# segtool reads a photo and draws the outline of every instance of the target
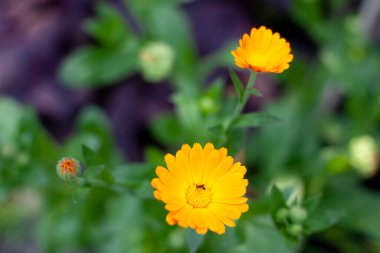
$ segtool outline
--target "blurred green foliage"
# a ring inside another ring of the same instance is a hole
[[[379,187],[374,190],[365,186],[366,179],[350,161],[349,143],[355,137],[364,135],[372,137],[375,144],[379,146],[380,99],[378,73],[380,66],[380,48],[367,40],[360,30],[360,17],[356,12],[343,12],[348,1],[340,0],[329,1],[305,0],[291,1],[290,10],[292,20],[317,45],[316,57],[304,57],[300,48],[292,47],[296,57],[289,70],[278,77],[284,88],[283,93],[267,105],[262,112],[249,112],[229,121],[235,105],[243,102],[244,86],[235,72],[231,71],[231,83],[236,91],[236,97],[226,93],[226,80],[218,79],[206,86],[206,78],[215,68],[233,66],[229,43],[210,56],[200,58],[197,54],[186,16],[180,7],[184,1],[124,0],[125,6],[135,20],[137,27],[132,27],[114,6],[105,2],[95,3],[96,16],[85,23],[84,28],[93,40],[92,44],[78,49],[65,59],[59,73],[62,82],[74,88],[92,88],[114,84],[141,71],[138,52],[151,41],[161,41],[172,48],[175,54],[173,68],[166,78],[175,89],[170,99],[175,108],[151,119],[150,130],[155,140],[165,148],[149,146],[145,149],[145,163],[137,164],[124,161],[116,148],[107,117],[99,108],[87,107],[77,116],[74,134],[62,144],[58,144],[45,132],[32,108],[21,105],[10,99],[2,97],[0,103],[0,233],[3,243],[11,246],[31,238],[42,252],[193,252],[320,253],[325,252],[380,253],[380,202]],[[230,229],[223,235],[207,234],[204,238],[178,227],[169,227],[165,221],[165,211],[161,203],[153,199],[150,181],[154,176],[154,167],[162,163],[165,151],[174,151],[183,143],[210,142],[229,147],[229,153],[243,159],[249,170],[250,211],[239,220],[236,228]],[[63,156],[73,156],[81,162],[84,172],[78,184],[67,184],[59,180],[55,172],[55,163]],[[251,90],[252,99],[261,95],[260,90]],[[341,99],[339,108],[334,108],[333,101]],[[246,127],[259,127],[252,132],[247,132]]]

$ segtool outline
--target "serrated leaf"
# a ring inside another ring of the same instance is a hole
[[[241,81],[234,71],[232,70],[230,70],[229,73],[233,84],[238,97],[238,101],[241,102],[243,97],[243,86]]]
[[[280,120],[278,117],[271,115],[263,113],[247,113],[239,116],[233,123],[233,127],[254,127],[263,126],[261,125],[277,122]]]
[[[255,89],[251,89],[248,91],[250,95],[261,97],[262,95],[262,94],[259,90]]]

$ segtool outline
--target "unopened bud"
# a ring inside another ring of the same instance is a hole
[[[74,179],[77,179],[81,172],[81,169],[79,161],[74,158],[70,157],[63,157],[58,163],[56,167],[58,176],[63,180],[66,182],[72,182],[76,180]]]
[[[303,207],[299,206],[293,206],[295,207],[291,207],[289,211],[289,217],[292,222],[296,223],[301,224],[306,220],[308,215],[306,210]]]
[[[209,115],[215,113],[218,109],[218,107],[214,100],[211,97],[205,96],[199,100],[199,104],[201,111],[204,115]]]
[[[163,80],[168,77],[172,69],[173,64],[174,60],[174,52],[172,48],[167,44],[163,42],[151,42],[141,49],[139,56],[140,64],[143,76],[147,81],[152,82],[159,82]]]
[[[352,166],[361,174],[366,177],[373,175],[376,171],[378,164],[379,159],[378,158],[378,152],[377,145],[374,139],[371,136],[365,135],[363,136],[355,137],[350,141],[349,146],[350,161]]]
[[[275,217],[277,222],[282,223],[284,223],[286,220],[288,216],[288,212],[289,213],[287,208],[280,208],[276,213]]]
[[[297,224],[291,224],[291,225],[287,227],[287,232],[291,235],[297,237],[301,235],[303,231],[303,227],[301,225]]]

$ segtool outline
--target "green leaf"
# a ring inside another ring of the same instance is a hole
[[[177,118],[177,122],[178,120],[183,131],[182,139],[177,139],[177,143],[179,140],[181,143],[186,142],[186,143],[203,142],[209,140],[208,131],[201,131],[205,128],[204,121],[201,114],[200,109],[196,100],[194,96],[186,94],[181,92],[182,93],[177,93],[173,96],[172,100],[175,105]]]
[[[236,41],[231,41],[229,42],[228,42],[215,52],[208,55],[202,58],[198,65],[199,72],[202,79],[203,80],[207,79],[208,78],[210,73],[216,69],[219,68],[226,68],[224,67],[232,68],[235,66],[233,61],[231,61],[231,54],[230,52],[235,49],[236,49]]]
[[[144,153],[145,161],[149,162],[150,164],[165,166],[164,155],[165,157],[165,152],[156,147],[150,146],[144,150]]]
[[[173,6],[167,5],[162,5],[160,4],[155,6],[152,10],[149,22],[150,27],[147,27],[152,35],[158,39],[168,42],[176,48],[179,49],[186,47],[191,43],[191,39],[190,28],[185,15],[180,9]],[[170,29],[167,28],[170,27]]]
[[[257,96],[257,97],[261,97],[262,95],[262,93],[258,90],[256,89],[252,89],[248,91],[250,95]]]
[[[338,222],[343,216],[343,213],[339,211],[327,210],[316,210],[307,220],[304,226],[305,235],[306,234],[310,234],[322,231],[332,226]]]
[[[224,134],[224,132],[225,130],[223,125],[221,124],[215,124],[217,125],[213,125],[209,127],[207,127],[207,130],[214,134],[215,135],[219,135]]]
[[[166,145],[179,145],[182,138],[183,133],[179,124],[173,114],[169,113],[163,113],[153,118],[152,122],[150,124],[150,129],[154,137],[160,142]]]
[[[138,40],[134,38],[129,38],[113,48],[104,48],[91,46],[79,49],[76,51],[63,61],[59,71],[59,76],[63,83],[69,86],[80,87],[89,87],[110,85],[119,80],[127,77],[135,73],[138,67],[137,53],[138,51]]]
[[[97,18],[87,21],[85,26],[86,30],[99,42],[101,46],[91,46],[80,48],[64,60],[59,71],[59,76],[63,83],[70,86],[79,87],[88,87],[105,85],[109,85],[136,72],[138,68],[138,61],[137,56],[139,45],[138,37],[133,36],[128,27],[126,22],[117,10],[115,10],[110,4],[100,3],[96,5]]]
[[[87,166],[90,166],[99,165],[98,154],[94,151],[85,145],[82,145],[82,149],[83,157]]]
[[[118,150],[115,145],[114,137],[112,136],[108,118],[103,111],[95,107],[87,107],[81,111],[75,123],[76,125],[76,129],[75,133],[65,144],[64,151],[65,155],[76,157],[80,160],[85,160],[87,166],[99,166],[106,165],[112,168],[112,165],[117,164],[122,160]],[[87,162],[85,157],[82,155],[87,155]],[[84,144],[88,149],[82,147]]]
[[[279,189],[276,185],[273,185],[271,190],[272,206],[272,212],[274,212],[278,209],[286,206],[286,200],[285,200],[283,195]]]
[[[196,233],[196,231],[192,229],[188,229],[187,232],[187,240],[188,246],[190,253],[195,253],[201,245],[205,237],[204,235],[199,235],[201,234]]]
[[[113,177],[114,177],[116,182],[120,183],[124,183],[130,185],[137,185],[141,184],[144,180],[150,180],[153,176],[154,178],[154,168],[152,165],[140,163],[128,163],[130,164],[121,165],[114,168],[113,167],[112,173]]]
[[[239,104],[242,100],[243,96],[243,86],[241,81],[234,71],[233,70],[229,70],[229,73],[233,84],[238,97]]]
[[[127,28],[127,23],[116,9],[111,5],[104,2],[99,2],[95,7],[97,16],[93,19],[88,20],[85,24],[85,28],[87,32],[97,40],[104,46],[113,46],[118,44],[122,41],[129,35],[130,31],[128,27]]]
[[[144,242],[145,233],[147,232],[146,227],[146,220],[144,216],[144,212],[141,200],[133,196],[126,196],[122,198],[115,198],[108,201],[104,211],[101,216],[106,218],[102,226],[103,234],[99,234],[108,239],[102,243],[98,244],[99,252],[129,252],[133,253],[142,252],[154,252],[152,248],[155,244],[157,248],[157,240],[152,240],[148,243]]]
[[[304,200],[304,203],[303,201],[302,206],[306,209],[309,214],[313,213],[317,207],[319,203],[321,198],[321,194],[317,194],[317,195],[312,196]]]
[[[14,142],[16,135],[21,123],[22,119],[24,113],[22,108],[19,104],[12,100],[7,98],[1,98],[0,101],[0,142]]]
[[[73,199],[74,203],[79,203],[85,200],[89,193],[90,193],[91,189],[90,187],[84,186],[77,186],[75,189],[74,193],[73,191]]]
[[[298,245],[294,243],[291,244],[290,242],[286,240],[278,230],[272,220],[268,215],[260,215],[253,218],[251,222],[246,222],[239,225],[242,227],[245,239],[244,243],[240,245],[233,250],[226,252],[241,253],[253,252],[256,253],[290,253],[294,252]]]
[[[263,126],[261,125],[277,122],[280,120],[278,117],[263,113],[246,113],[248,114],[243,114],[238,117],[233,123],[233,127],[254,127]]]
[[[302,0],[296,0],[292,1],[291,8],[292,17],[300,26],[304,28],[305,32],[309,33],[314,40],[319,40],[323,37],[324,29],[323,10],[321,1],[317,1],[311,0],[312,1]]]

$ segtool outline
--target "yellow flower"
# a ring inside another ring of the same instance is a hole
[[[251,31],[250,35],[244,34],[242,39],[239,42],[239,47],[231,52],[235,59],[235,64],[241,68],[249,68],[257,72],[267,72],[280,73],[289,68],[289,64],[293,59],[293,55],[289,53],[291,52],[290,44],[285,39],[280,37],[279,33],[273,33],[271,29],[267,29],[264,25],[258,29],[254,28]]]
[[[221,234],[225,232],[225,225],[232,227],[235,226],[234,220],[239,219],[242,213],[248,211],[247,198],[243,197],[246,192],[246,188],[248,184],[248,180],[243,178],[247,169],[238,162],[234,164],[232,156],[227,156],[227,151],[225,148],[217,149],[210,143],[206,144],[204,148],[197,142],[192,148],[186,144],[177,152],[175,156],[168,154],[164,157],[168,169],[160,166],[156,167],[156,173],[158,177],[153,179],[151,183],[155,189],[154,194],[155,198],[162,201],[166,204],[165,207],[169,212],[166,217],[166,220],[169,225],[173,225],[177,224],[182,227],[190,227],[196,230],[200,234],[205,234],[208,229],[216,233]]]

